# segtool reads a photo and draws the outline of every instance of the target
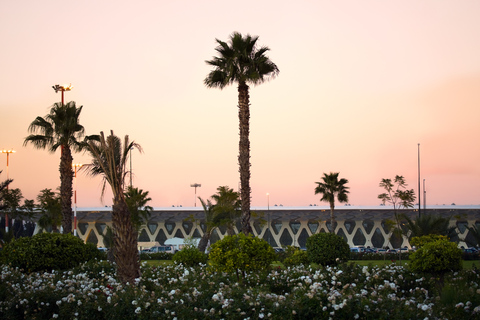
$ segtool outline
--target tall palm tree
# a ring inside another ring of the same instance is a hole
[[[335,197],[340,203],[344,203],[348,202],[348,192],[349,187],[344,186],[348,183],[348,180],[343,178],[338,180],[339,173],[334,173],[330,172],[330,174],[323,173],[322,182],[316,182],[315,194],[322,194],[320,201],[324,201],[330,203],[330,218],[331,228],[330,232],[333,233],[335,232],[335,219],[334,215],[335,201]]]
[[[72,207],[72,186],[73,178],[72,163],[73,159],[72,154],[72,150],[76,152],[81,150],[82,146],[80,139],[84,136],[85,129],[79,122],[80,113],[83,107],[81,106],[77,108],[75,102],[71,101],[66,104],[59,103],[55,103],[45,117],[38,117],[30,124],[28,129],[31,134],[25,138],[24,145],[31,143],[36,149],[46,149],[53,154],[60,146],[61,150],[60,167],[60,191],[62,211],[62,225],[64,233],[71,233],[72,229],[72,220],[73,216]]]
[[[246,234],[251,233],[250,218],[250,156],[249,123],[250,114],[249,109],[249,84],[258,85],[278,75],[280,71],[275,64],[266,56],[266,52],[269,51],[269,47],[257,47],[258,36],[242,35],[236,31],[231,35],[228,43],[215,39],[218,44],[216,50],[219,56],[205,62],[215,68],[207,75],[204,81],[205,85],[210,88],[218,88],[222,89],[231,84],[237,83],[238,85],[239,130],[240,128],[239,157],[238,155],[241,187],[242,231]]]
[[[128,173],[127,166],[130,151],[132,147],[142,152],[141,146],[134,142],[130,142],[127,134],[122,142],[112,131],[110,135],[106,137],[102,131],[98,140],[90,140],[86,143],[86,147],[92,158],[92,163],[85,168],[93,176],[101,175],[103,179],[102,195],[103,197],[107,182],[111,187],[113,195],[112,217],[112,221],[114,236],[114,253],[117,266],[117,274],[120,280],[125,283],[127,282],[132,283],[140,274],[140,269],[139,258],[137,248],[137,232],[132,222],[130,212],[125,197],[125,180]]]

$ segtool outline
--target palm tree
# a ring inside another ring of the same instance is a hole
[[[79,117],[83,106],[77,108],[75,102],[71,101],[66,104],[56,103],[51,108],[49,113],[44,118],[38,117],[31,123],[28,129],[31,134],[25,138],[24,145],[31,143],[36,149],[46,149],[53,154],[60,146],[61,149],[60,170],[60,192],[63,219],[62,220],[63,233],[72,233],[72,219],[73,215],[72,208],[72,184],[73,178],[72,163],[73,159],[72,155],[72,151],[80,151],[82,147],[80,139],[84,136],[84,127],[79,124]]]
[[[50,228],[52,229],[52,232],[57,232],[57,227],[61,224],[62,220],[62,216],[61,197],[50,189],[47,188],[40,191],[39,195],[37,196],[38,206],[42,214],[38,221],[38,224],[41,230],[46,230]]]
[[[88,151],[92,157],[92,163],[88,165],[86,170],[93,176],[101,175],[103,179],[102,195],[103,197],[107,182],[111,187],[113,195],[112,217],[112,221],[114,236],[114,253],[117,266],[117,274],[120,280],[125,283],[133,283],[134,279],[140,276],[140,272],[139,255],[137,249],[137,232],[131,218],[125,195],[125,180],[128,173],[127,164],[130,150],[133,147],[142,152],[141,146],[134,142],[130,142],[127,134],[122,142],[111,130],[111,134],[107,137],[101,132],[98,140],[90,140],[85,143]]]
[[[339,173],[334,173],[330,172],[330,174],[323,173],[322,182],[316,182],[315,194],[322,194],[320,201],[324,201],[330,203],[330,216],[331,228],[330,232],[333,233],[335,232],[335,219],[334,215],[335,201],[335,197],[341,203],[347,203],[348,199],[349,187],[344,186],[348,183],[348,180],[343,178],[339,180],[338,177]]]
[[[151,215],[152,207],[147,205],[148,202],[152,200],[148,195],[150,191],[144,191],[136,187],[128,186],[125,193],[125,197],[129,210],[131,214],[131,219],[134,226],[138,233],[143,225],[145,225]]]
[[[198,244],[198,250],[201,252],[205,252],[206,249],[210,238],[212,233],[217,226],[214,222],[214,215],[213,206],[210,200],[204,200],[200,197],[198,197],[202,205],[204,211],[205,217],[205,225],[206,225],[204,233]]]
[[[234,229],[235,223],[239,217],[241,204],[240,197],[239,193],[234,191],[227,186],[221,186],[217,188],[217,193],[211,196],[211,199],[215,202],[213,206],[213,220],[215,225],[220,226],[226,226],[228,235],[234,235]]]
[[[404,220],[405,218],[407,228],[410,232],[410,237],[418,237],[427,235],[432,234],[442,235],[447,236],[450,240],[455,234],[455,227],[449,227],[450,219],[432,215],[428,214],[424,214],[420,216],[415,220],[410,219],[407,215],[403,214],[402,216]]]
[[[231,84],[237,83],[238,85],[239,130],[240,129],[239,154],[238,158],[240,169],[242,225],[242,231],[246,234],[251,233],[250,218],[250,156],[249,123],[250,114],[249,109],[249,84],[258,85],[278,75],[279,70],[275,64],[266,56],[266,52],[270,50],[267,46],[258,48],[257,44],[258,36],[251,36],[247,34],[244,38],[239,32],[235,32],[230,36],[229,43],[216,39],[218,45],[216,50],[219,56],[205,62],[215,68],[207,75],[204,81],[205,85],[210,88],[218,88],[222,89]]]

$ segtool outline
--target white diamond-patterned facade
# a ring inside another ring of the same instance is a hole
[[[313,234],[320,232],[330,232],[330,208],[321,206],[293,207],[274,206],[272,207],[254,207],[250,210],[255,213],[251,219],[252,230],[256,236],[264,239],[274,247],[293,245],[299,247],[306,247],[307,238]],[[341,206],[335,209],[336,233],[344,238],[350,246],[359,246],[383,248],[391,248],[410,247],[407,237],[395,236],[390,229],[388,221],[394,219],[393,207],[383,206],[362,207],[358,206]],[[154,208],[147,224],[142,227],[139,233],[138,242],[157,242],[162,244],[169,238],[199,238],[203,235],[205,228],[203,211],[199,208],[175,207],[167,208]],[[468,228],[475,226],[480,230],[480,206],[441,205],[422,208],[422,214],[431,214],[450,219],[450,226],[454,227],[457,234],[456,239],[460,246],[468,247],[465,240],[472,237]],[[107,225],[111,225],[111,208],[77,208],[78,225],[77,230],[78,234],[83,240],[103,246],[103,235]],[[219,227],[212,233],[211,244],[228,234],[225,227]],[[414,220],[418,215],[418,208],[397,211],[406,214]],[[239,221],[235,227],[235,233],[241,229]]]

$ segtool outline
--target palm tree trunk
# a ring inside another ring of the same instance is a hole
[[[330,211],[331,209],[330,215],[331,231],[329,232],[334,233],[335,233],[336,225],[334,214],[334,204],[332,203],[330,203]]]
[[[239,115],[239,127],[240,131],[239,152],[238,161],[239,159],[239,165],[241,188],[241,200],[242,222],[242,232],[247,235],[252,232],[250,224],[250,192],[251,194],[250,185],[250,152],[249,129],[249,120],[250,116],[249,109],[249,87],[245,82],[241,82],[238,87]]]
[[[117,266],[117,274],[120,280],[124,283],[128,283],[133,284],[135,279],[141,276],[139,272],[140,268],[139,256],[137,248],[137,233],[131,221],[130,214],[126,203],[124,199],[119,197],[115,197],[112,209],[112,221],[114,233],[114,253]]]
[[[198,250],[203,253],[204,253],[207,247],[210,236],[212,231],[210,230],[209,232],[207,229],[199,242],[198,246]]]
[[[72,206],[72,186],[73,180],[72,163],[73,159],[70,148],[62,145],[61,149],[60,174],[60,179],[61,183],[60,190],[62,213],[62,223],[63,233],[67,234],[72,232],[72,219],[73,215]]]

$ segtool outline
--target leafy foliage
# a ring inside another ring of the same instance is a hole
[[[410,255],[410,267],[413,272],[426,272],[436,274],[443,274],[449,271],[458,271],[462,269],[462,251],[458,248],[456,244],[445,239],[441,239],[433,241],[428,240],[421,245],[416,251]]]
[[[319,233],[309,237],[306,244],[308,257],[309,261],[315,263],[320,264],[324,266],[329,265],[335,265],[348,259],[350,255],[350,249],[347,242],[340,236],[330,233]]]
[[[414,237],[410,240],[410,244],[415,247],[419,248],[426,244],[427,243],[433,242],[439,240],[444,240],[448,241],[447,237],[443,235],[433,234],[430,234],[426,235]]]
[[[265,240],[249,235],[247,236],[241,233],[239,235],[227,236],[213,244],[209,255],[210,261],[213,267],[219,271],[223,271],[236,274],[238,279],[244,278],[246,272],[267,270],[276,257],[273,249]]]
[[[196,266],[200,264],[206,264],[208,259],[207,255],[204,253],[199,251],[195,246],[191,245],[187,245],[181,250],[175,253],[172,260],[177,264],[181,263],[185,266],[192,267]]]
[[[38,206],[41,211],[42,215],[39,219],[38,223],[42,231],[51,229],[53,232],[57,232],[57,228],[61,223],[62,219],[61,198],[59,194],[54,192],[50,189],[47,188],[40,191],[39,195],[37,196]]]
[[[411,231],[410,236],[414,237],[418,237],[427,235],[432,234],[444,235],[451,238],[455,235],[455,227],[449,227],[450,219],[437,216],[430,214],[423,214],[415,220],[410,219],[406,214],[401,216],[406,220],[406,224],[407,228]]]
[[[306,251],[300,249],[295,247],[289,246],[287,249],[287,255],[283,263],[286,267],[291,267],[301,265],[307,266],[309,263],[308,255]]]
[[[45,271],[70,269],[86,261],[99,257],[100,253],[94,244],[86,244],[80,239],[70,234],[41,233],[31,237],[23,237],[6,244],[1,253],[3,262],[10,265],[15,268],[19,268],[27,272]]]

